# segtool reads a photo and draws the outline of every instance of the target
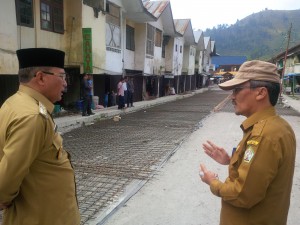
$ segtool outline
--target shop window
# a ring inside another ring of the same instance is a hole
[[[162,43],[162,31],[158,29],[156,29],[155,42],[155,46],[157,47],[161,47]]]
[[[17,25],[30,27],[34,27],[33,16],[33,0],[15,0],[16,11]]]
[[[165,58],[165,54],[166,46],[168,43],[170,39],[170,36],[166,35],[163,36],[162,51],[162,58]]]
[[[133,51],[135,50],[134,37],[134,32],[136,30],[132,27],[128,25],[126,25],[126,49]]]
[[[149,24],[147,24],[147,39],[146,54],[153,56],[154,56],[154,43],[155,27],[154,27]]]
[[[165,58],[165,54],[166,46],[164,45],[162,45],[162,58]]]
[[[55,32],[60,33],[64,33],[63,11],[63,0],[41,0],[40,4],[40,8],[41,12],[40,11],[41,17],[41,29]]]

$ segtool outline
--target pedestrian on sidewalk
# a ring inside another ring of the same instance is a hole
[[[115,106],[116,104],[116,96],[117,94],[112,90],[109,94],[109,102],[108,106]]]
[[[127,107],[133,107],[133,101],[134,87],[133,78],[130,78],[129,76],[127,83],[127,90],[128,94],[127,97],[128,95],[127,102]]]
[[[107,108],[108,107],[109,97],[109,92],[106,92],[104,96],[104,108]]]
[[[59,50],[43,48],[19,49],[17,55],[19,62],[19,78],[20,84],[18,92],[6,100],[0,110],[0,210],[4,210],[2,225],[15,225],[19,224],[28,225],[36,224],[51,225],[80,225],[80,218],[76,196],[74,172],[69,159],[69,154],[64,150],[62,137],[57,131],[57,127],[51,115],[54,108],[54,103],[61,100],[63,91],[67,86],[64,65],[65,53]]]
[[[87,114],[89,115],[93,115],[96,113],[92,112],[93,96],[93,76],[92,74],[88,74],[88,78],[87,80],[89,92],[89,95],[87,107]],[[96,103],[94,106],[96,107]]]
[[[209,185],[212,193],[222,199],[222,205],[220,217],[220,225],[260,224],[279,225],[286,224],[288,215],[295,162],[296,144],[294,132],[289,124],[282,118],[276,114],[275,108],[280,92],[280,78],[277,72],[277,67],[273,64],[266,62],[256,60],[246,62],[241,66],[237,74],[234,78],[219,85],[222,90],[232,90],[232,94],[231,98],[233,103],[236,115],[242,115],[246,117],[241,126],[244,135],[237,147],[233,149],[231,158],[223,148],[219,147],[210,141],[203,144],[204,152],[213,159],[223,165],[229,165],[229,174],[227,179],[223,183],[214,172],[208,170],[205,165],[200,164],[200,174],[201,180]]]
[[[124,96],[124,106],[125,108],[125,103],[127,103],[127,108],[128,106],[128,93],[127,82],[128,78],[126,76],[123,81]]]
[[[124,78],[122,77],[119,82],[117,86],[118,100],[118,109],[124,109],[125,105],[124,94],[124,88],[123,84],[124,82]]]
[[[88,108],[89,108],[91,103],[90,100],[90,88],[88,82],[88,74],[84,73],[83,76],[83,78],[81,82],[81,90],[83,103],[82,108],[82,116],[89,116]]]

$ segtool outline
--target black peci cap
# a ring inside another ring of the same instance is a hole
[[[31,67],[40,67],[38,66],[45,67],[53,67],[64,68],[64,61],[65,53],[62,51],[54,49],[46,48],[29,48],[27,49],[21,49],[16,51],[19,62],[19,69],[21,69]]]

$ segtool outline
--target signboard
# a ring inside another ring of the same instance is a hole
[[[93,73],[93,68],[92,51],[92,29],[90,28],[82,28],[83,42],[83,69],[84,73]]]

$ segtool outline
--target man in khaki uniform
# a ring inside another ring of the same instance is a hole
[[[20,86],[18,92],[5,101],[0,110],[0,208],[3,212],[3,225],[80,225],[80,218],[76,196],[74,172],[69,160],[68,153],[64,150],[61,137],[51,116],[54,107],[53,103],[60,100],[63,92],[67,85],[64,67],[64,52],[58,50],[42,48],[22,49],[17,51],[19,63],[19,74]]]
[[[274,106],[276,105],[280,91],[280,79],[275,65],[270,63],[256,60],[246,62],[241,66],[236,76],[232,79],[219,85],[222,90],[232,90],[232,95],[231,99],[235,109],[235,114],[247,117],[245,121],[240,125],[243,132],[243,138],[233,152],[231,158],[223,148],[217,146],[210,141],[203,144],[204,152],[216,161],[224,165],[229,165],[229,175],[225,182],[220,181],[217,175],[207,169],[205,165],[200,164],[200,176],[201,180],[209,185],[212,193],[222,198],[222,206],[220,218],[220,225],[285,225],[287,220],[295,163],[296,146],[295,135],[291,127],[286,121],[276,114]]]

